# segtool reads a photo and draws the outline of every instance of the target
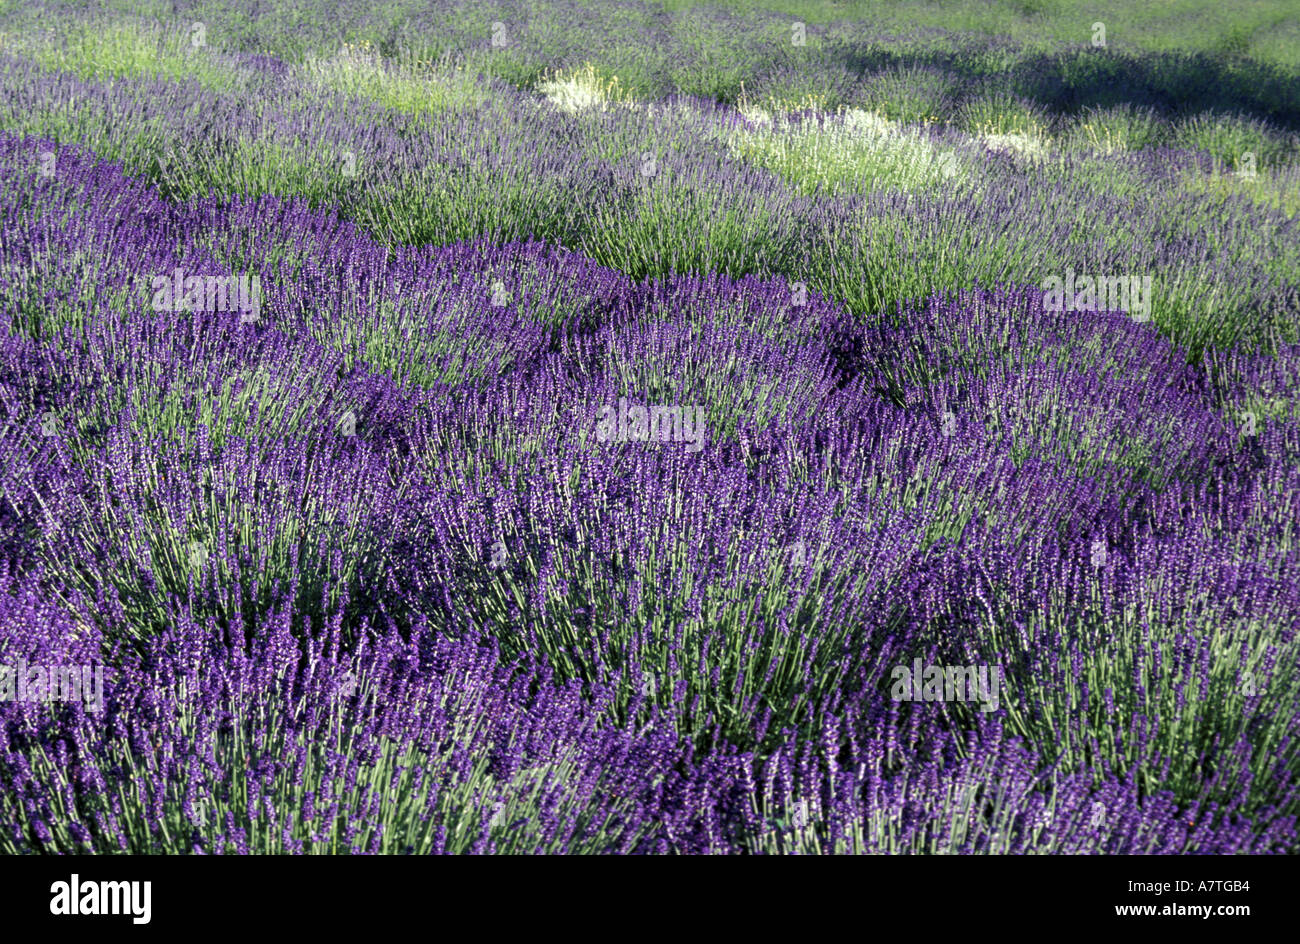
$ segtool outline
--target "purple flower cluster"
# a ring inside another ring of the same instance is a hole
[[[1300,805],[1295,632],[1300,621],[1300,350],[1188,355],[1124,313],[1046,311],[1040,289],[1003,283],[935,297],[869,325],[788,281],[712,274],[639,279],[549,243],[480,241],[392,250],[334,211],[275,196],[163,201],[151,187],[71,147],[3,135],[0,166],[33,182],[0,188],[0,310],[12,329],[0,344],[0,664],[103,664],[108,681],[104,712],[73,703],[0,702],[0,847],[10,851],[335,852],[1270,852],[1294,850]],[[262,287],[261,319],[247,324],[237,311],[153,311],[149,279],[178,269],[220,277],[257,273]],[[890,696],[890,668],[914,663],[1002,667],[997,711],[959,700],[900,702]],[[704,445],[595,435],[602,407],[621,401],[702,410]],[[32,175],[33,154],[55,152],[57,176]]]

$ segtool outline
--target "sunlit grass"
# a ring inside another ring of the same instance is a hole
[[[1216,160],[1232,168],[1252,167],[1256,170],[1275,167],[1300,157],[1300,147],[1294,137],[1290,139],[1261,121],[1244,116],[1206,112],[1191,117],[1174,126],[1173,141],[1178,146],[1207,152]]]
[[[1218,166],[1209,175],[1193,170],[1182,174],[1181,186],[1189,193],[1219,205],[1231,200],[1244,198],[1260,206],[1281,212],[1290,217],[1300,214],[1300,164],[1272,172],[1264,170],[1252,176]]]
[[[367,40],[356,44],[344,44],[337,56],[311,58],[301,67],[300,74],[307,80],[333,90],[369,100],[396,111],[413,114],[432,113],[475,107],[487,99],[488,91],[482,82],[466,71],[445,64],[426,61],[393,61],[384,59]]]
[[[742,111],[752,127],[730,130],[724,141],[733,155],[781,174],[805,192],[845,189],[881,189],[910,190],[947,183],[962,172],[957,158],[909,129],[877,113],[856,109],[842,109],[831,115],[807,114],[793,116],[750,105]]]
[[[1033,103],[1018,98],[1003,89],[990,88],[967,100],[957,112],[957,125],[969,133],[987,136],[999,136],[1016,135],[1034,139],[1048,138],[1051,130],[1051,122],[1045,112]]]
[[[195,24],[187,32],[158,25],[119,22],[100,25],[65,24],[60,30],[4,43],[4,49],[30,54],[42,67],[70,72],[82,78],[99,80],[117,78],[158,77],[173,81],[193,80],[213,89],[230,88],[236,79],[236,71],[216,59],[210,39],[201,24]]]
[[[1153,109],[1125,104],[1108,108],[1087,108],[1077,119],[1065,136],[1069,142],[1106,154],[1141,150],[1158,146],[1166,142],[1170,130]]]
[[[606,78],[592,64],[587,63],[582,68],[566,72],[561,70],[552,74],[537,84],[537,90],[561,110],[574,112],[589,108],[604,108],[611,104],[629,101],[629,96],[620,86],[617,75]]]
[[[1049,142],[1042,137],[1029,134],[1010,133],[1006,134],[986,134],[982,139],[988,148],[996,152],[1012,154],[1034,160],[1044,160],[1048,155]]]

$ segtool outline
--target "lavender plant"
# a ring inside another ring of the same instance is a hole
[[[133,32],[98,7],[46,35],[6,7],[0,66],[0,849],[10,853],[1277,853],[1297,850],[1300,566],[1300,353],[1296,333],[1300,254],[1286,203],[1212,192],[1225,162],[1257,148],[1256,172],[1286,188],[1288,90],[1241,96],[1235,125],[1174,61],[1135,51],[1039,50],[941,33],[888,37],[833,23],[793,33],[788,18],[617,4],[384,5],[308,10],[295,35],[273,9],[246,20],[216,2],[197,6],[204,45],[171,23]],[[1099,76],[1144,87],[1155,102],[1129,108],[1089,99]],[[1187,99],[1201,118],[1169,117]]]

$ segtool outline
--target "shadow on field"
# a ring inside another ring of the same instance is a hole
[[[1007,70],[993,71],[988,66],[997,45],[967,46],[958,49],[895,53],[875,43],[861,46],[845,43],[828,46],[827,59],[865,78],[887,69],[917,67],[936,69],[954,76],[967,90],[974,90],[990,80],[1057,115],[1071,115],[1091,106],[1105,107],[1124,103],[1150,107],[1167,119],[1207,111],[1236,113],[1252,119],[1263,119],[1290,131],[1300,130],[1300,80],[1275,66],[1236,55],[1176,52],[1135,55],[1102,49],[1075,49],[1056,53],[1032,55],[1014,62]],[[1007,45],[1007,52],[1014,54],[1014,46]]]

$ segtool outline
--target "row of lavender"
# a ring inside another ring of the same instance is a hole
[[[795,99],[810,95],[831,109],[844,104],[943,118],[953,102],[954,86],[975,85],[1020,96],[1048,112],[1065,115],[1095,105],[1149,105],[1165,115],[1194,112],[1244,113],[1294,129],[1300,118],[1300,94],[1294,80],[1295,55],[1264,58],[1184,52],[1185,48],[1213,49],[1217,24],[1199,8],[1179,20],[1174,9],[1153,17],[1046,9],[1027,15],[1016,37],[993,36],[970,19],[971,9],[936,11],[919,4],[839,10],[844,19],[824,21],[826,9],[784,13],[714,4],[510,0],[465,4],[455,0],[391,0],[381,6],[363,2],[248,4],[219,0],[189,0],[164,8],[128,0],[87,0],[72,10],[57,0],[32,0],[0,6],[0,21],[9,31],[77,43],[79,28],[125,27],[138,34],[163,33],[203,48],[190,56],[192,64],[209,49],[296,63],[346,42],[368,44],[389,58],[465,63],[517,86],[528,86],[551,70],[593,63],[639,97],[654,100],[678,93],[732,103],[745,94]],[[1262,9],[1231,17],[1229,22],[1257,41],[1294,29],[1294,19]],[[1179,42],[1151,41],[1154,21],[1182,31]]]
[[[1194,361],[1124,313],[1051,311],[1038,290],[1007,287],[936,298],[873,327],[787,282],[713,275],[634,280],[572,252],[536,243],[389,249],[337,215],[273,197],[170,203],[114,166],[52,142],[4,136],[0,300],[10,331],[0,361],[4,579],[0,664],[104,667],[102,700],[5,699],[0,800],[6,850],[617,851],[1286,851],[1296,846],[1300,473],[1300,351],[1284,345],[1276,358],[1228,351]],[[53,153],[57,174],[32,173],[32,154]],[[929,685],[936,667],[978,686]]]
[[[1293,314],[1300,302],[1300,247],[1293,215],[1255,203],[1250,186],[1226,198],[1189,189],[1186,181],[1206,178],[1208,157],[1185,151],[1150,151],[1099,160],[1071,154],[1035,157],[991,150],[979,139],[945,130],[883,135],[872,153],[850,153],[870,169],[841,190],[798,178],[798,151],[793,162],[794,180],[763,156],[810,139],[816,128],[773,137],[731,109],[689,101],[643,107],[592,108],[570,115],[536,95],[497,84],[475,85],[451,106],[411,112],[295,79],[279,68],[226,66],[239,80],[235,88],[140,77],[90,78],[37,66],[30,59],[0,56],[0,122],[10,130],[82,145],[157,182],[170,199],[215,194],[301,196],[339,210],[385,243],[446,245],[485,237],[499,243],[540,239],[578,249],[596,261],[637,278],[689,271],[774,276],[805,283],[863,318],[942,290],[1008,281],[1037,285],[1069,270],[1151,279],[1150,315],[1165,335],[1196,358],[1206,347],[1297,341]],[[33,153],[30,170],[58,172]]]

